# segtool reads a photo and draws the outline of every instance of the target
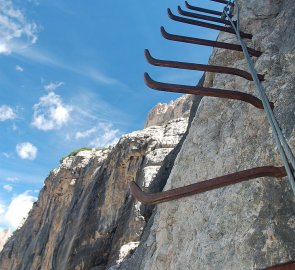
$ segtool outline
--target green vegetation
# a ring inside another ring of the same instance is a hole
[[[66,157],[72,156],[76,156],[79,152],[87,150],[92,150],[92,148],[88,148],[85,147],[81,148],[80,148],[73,151],[69,153]]]
[[[84,147],[77,149],[71,152],[66,156],[61,158],[60,161],[61,164],[65,158],[71,156],[76,156],[79,152],[83,151],[87,151],[87,150],[89,151],[95,149],[97,151],[105,151],[109,149],[107,148],[91,148]]]

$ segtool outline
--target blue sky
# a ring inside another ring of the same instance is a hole
[[[146,63],[143,52],[147,48],[155,58],[201,63],[207,63],[212,48],[168,41],[160,36],[160,26],[165,26],[166,30],[171,33],[215,40],[218,33],[216,31],[174,22],[168,18],[166,9],[170,7],[177,15],[177,4],[184,6],[182,2],[174,0],[167,1],[151,0],[146,1],[130,0],[121,1],[107,0],[92,1],[38,0],[0,0],[0,174],[0,227],[15,228],[22,216],[31,206],[50,171],[59,165],[59,159],[79,147],[103,147],[114,142],[123,134],[142,128],[148,111],[159,102],[163,103],[177,98],[179,95],[153,91],[144,86],[143,73],[147,70],[153,78],[165,82],[194,85],[201,76],[200,72],[186,71],[153,67]],[[200,1],[190,0],[191,4],[221,11],[222,5],[208,0]]]

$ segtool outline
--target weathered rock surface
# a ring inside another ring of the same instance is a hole
[[[153,223],[143,235],[142,241],[134,254],[122,263],[117,269],[171,270],[176,269],[234,269],[261,269],[272,265],[295,260],[295,205],[294,197],[287,179],[262,178],[170,202],[160,204],[153,216]],[[182,148],[176,159],[165,190],[193,183],[229,173],[262,165],[282,165],[264,112],[246,103],[215,98],[203,98]],[[295,153],[295,116],[295,75],[295,34],[295,8],[294,1],[264,0],[259,1],[243,0],[241,4],[242,30],[253,33],[254,37],[249,45],[263,51],[263,55],[254,61],[259,73],[265,74],[264,86],[270,100],[275,103],[274,112],[291,147]],[[256,95],[254,84],[239,77],[217,74],[206,74],[205,86],[238,90]],[[218,49],[215,49],[209,63],[239,68],[247,70],[247,66],[241,53]],[[220,41],[236,42],[233,35],[222,33],[218,36]]]
[[[60,167],[52,171],[46,180],[45,184],[24,225],[13,234],[0,255],[0,269],[30,270],[39,269],[55,269],[59,270],[70,269],[104,269],[120,262],[138,246],[141,234],[146,222],[149,218],[151,209],[143,207],[130,196],[128,183],[133,180],[137,181],[148,190],[162,164],[166,164],[157,178],[165,178],[153,185],[153,189],[159,189],[160,182],[166,181],[173,163],[164,160],[179,142],[187,128],[188,118],[169,121],[165,125],[152,127],[123,136],[117,145],[110,150],[90,151],[82,151],[75,156],[71,156],[64,159]]]
[[[145,128],[152,126],[161,126],[174,119],[184,118],[188,118],[190,114],[191,108],[193,104],[194,95],[184,95],[174,101],[169,102],[171,103],[165,104],[159,103],[150,111],[147,117],[144,127]]]
[[[23,227],[14,234],[0,255],[0,269],[89,269],[96,270],[109,269],[172,270],[177,269],[240,270],[260,269],[295,259],[295,201],[287,179],[261,178],[159,205],[155,208],[143,205],[133,200],[128,191],[128,182],[134,180],[147,191],[160,191],[168,179],[165,190],[182,186],[229,173],[262,165],[282,165],[264,112],[246,103],[215,98],[203,98],[197,110],[201,98],[194,98],[192,109],[196,113],[187,135],[173,151],[184,132],[188,121],[171,114],[167,106],[162,111],[165,116],[157,118],[157,113],[161,111],[161,106],[150,114],[147,129],[124,136],[116,147],[107,152],[89,152],[65,159],[61,167],[51,173],[39,198]],[[250,46],[263,51],[263,56],[254,59],[258,72],[265,75],[264,87],[270,100],[275,104],[274,112],[291,147],[295,153],[295,97],[294,93],[295,85],[295,6],[293,0],[242,0],[241,4],[242,30],[253,34],[253,41],[247,41]],[[256,95],[254,83],[235,76],[207,73],[204,86],[238,90]],[[248,70],[242,53],[215,48],[209,63]],[[218,40],[237,43],[233,35],[221,33]],[[176,119],[167,123],[169,116]]]

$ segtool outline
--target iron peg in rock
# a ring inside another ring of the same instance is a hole
[[[162,25],[161,29],[161,33],[163,37],[169,40],[187,43],[213,47],[226,49],[238,51],[242,52],[243,51],[241,46],[239,45],[228,43],[203,39],[190,37],[183,36],[171,34],[166,31]],[[249,54],[253,56],[257,57],[261,56],[262,52],[256,50],[251,48],[247,47]]]
[[[218,73],[225,74],[229,74],[239,76],[248,80],[253,81],[251,74],[243,70],[234,68],[220,66],[199,64],[189,63],[174,61],[160,60],[155,58],[151,56],[150,52],[146,49],[144,52],[146,58],[149,63],[155,66],[166,67],[182,69],[193,70],[204,71]],[[264,76],[260,74],[259,75],[259,79],[263,81],[264,80]]]
[[[235,34],[234,28],[222,26],[214,24],[202,22],[202,21],[195,20],[189,19],[175,15],[173,14],[169,8],[167,10],[169,18],[173,19],[172,20],[180,22],[207,28],[216,30],[226,32],[233,34]],[[241,31],[240,30],[240,34],[242,38],[252,39],[252,34],[245,33]]]
[[[254,96],[249,94],[237,91],[220,89],[216,88],[211,88],[199,86],[191,86],[158,82],[154,80],[146,73],[144,75],[144,79],[147,86],[155,90],[163,91],[168,92],[182,93],[195,95],[202,96],[208,96],[243,101],[248,103],[259,109],[264,109],[261,100]],[[273,103],[270,103],[270,104],[273,109]]]
[[[263,167],[258,167],[234,173],[210,179],[186,186],[181,187],[166,191],[155,193],[145,193],[134,181],[130,182],[130,189],[133,196],[139,201],[146,204],[156,204],[174,200],[189,196],[206,192],[212,190],[231,185],[258,178],[263,177],[282,177],[286,176],[286,172],[284,167],[265,166]],[[276,268],[270,268],[273,269],[278,269]],[[288,269],[293,269],[291,268],[285,268]]]
[[[231,22],[225,19],[215,17],[211,16],[203,15],[190,12],[184,11],[179,5],[178,7],[178,13],[181,15],[188,17],[204,20],[211,21],[224,24],[231,26]]]
[[[196,11],[210,14],[219,16],[220,18],[223,13],[218,11],[207,9],[202,8],[191,5],[186,1],[185,0],[185,5],[188,9]]]

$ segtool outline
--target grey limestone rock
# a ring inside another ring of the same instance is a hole
[[[128,182],[135,180],[147,192],[156,192],[182,186],[245,169],[265,165],[281,166],[282,162],[277,150],[264,112],[244,102],[208,97],[183,97],[172,106],[159,106],[150,114],[146,123],[146,129],[124,136],[116,146],[107,152],[82,153],[64,160],[61,166],[50,174],[36,204],[22,228],[15,232],[0,254],[0,269],[83,269],[174,270],[178,269],[205,270],[238,270],[262,269],[269,266],[295,260],[295,200],[287,179],[261,178],[158,205],[154,208],[143,205],[132,198],[128,189]],[[295,97],[294,93],[295,85],[295,6],[293,0],[240,0],[242,31],[253,33],[253,39],[247,41],[248,45],[263,52],[261,57],[253,59],[258,72],[265,75],[264,87],[269,98],[275,104],[274,113],[294,153],[295,147]],[[222,74],[206,73],[204,86],[237,90],[256,95],[254,83],[241,78]],[[228,66],[248,70],[242,53],[221,49],[214,49],[210,59],[211,64]],[[237,43],[233,35],[221,32],[217,40]],[[185,133],[188,121],[190,129]]]
[[[60,270],[71,269],[105,269],[120,262],[137,247],[141,234],[150,215],[147,210],[132,198],[129,191],[129,182],[133,180],[140,184],[148,191],[165,158],[180,141],[187,128],[188,118],[179,118],[176,120],[172,120],[161,126],[152,127],[123,136],[117,145],[107,150],[80,151],[77,155],[68,157],[63,160],[60,166],[52,171],[46,180],[45,184],[24,225],[14,233],[0,254],[0,269],[12,269],[16,270],[53,269]],[[168,180],[163,171],[162,180]]]
[[[190,114],[191,108],[193,104],[194,95],[185,95],[167,104],[162,104],[160,103],[155,106],[149,113],[146,120],[144,127],[145,128],[152,126],[163,125],[169,121],[173,119],[184,118],[188,118]]]
[[[153,216],[153,223],[144,234],[138,249],[117,268],[119,269],[174,270],[178,269],[239,270],[261,269],[277,264],[295,260],[295,200],[287,178],[278,179],[272,178],[257,179],[174,201],[158,205]],[[201,102],[184,143],[177,157],[166,185],[165,190],[190,184],[241,170],[264,165],[283,165],[275,144],[264,112],[242,102],[205,97]],[[241,6],[242,30],[253,34],[253,41],[248,41],[250,46],[263,51],[263,56],[254,59],[258,72],[265,75],[264,87],[269,98],[275,105],[274,112],[294,153],[295,147],[295,119],[294,40],[295,6],[292,0],[278,1],[274,0],[250,1],[239,1]],[[241,78],[222,74],[206,74],[205,86],[236,90],[256,95],[254,83]],[[247,65],[241,53],[218,49],[214,49],[209,63],[239,68],[247,70]],[[225,33],[220,33],[218,40],[236,43],[235,36]]]

